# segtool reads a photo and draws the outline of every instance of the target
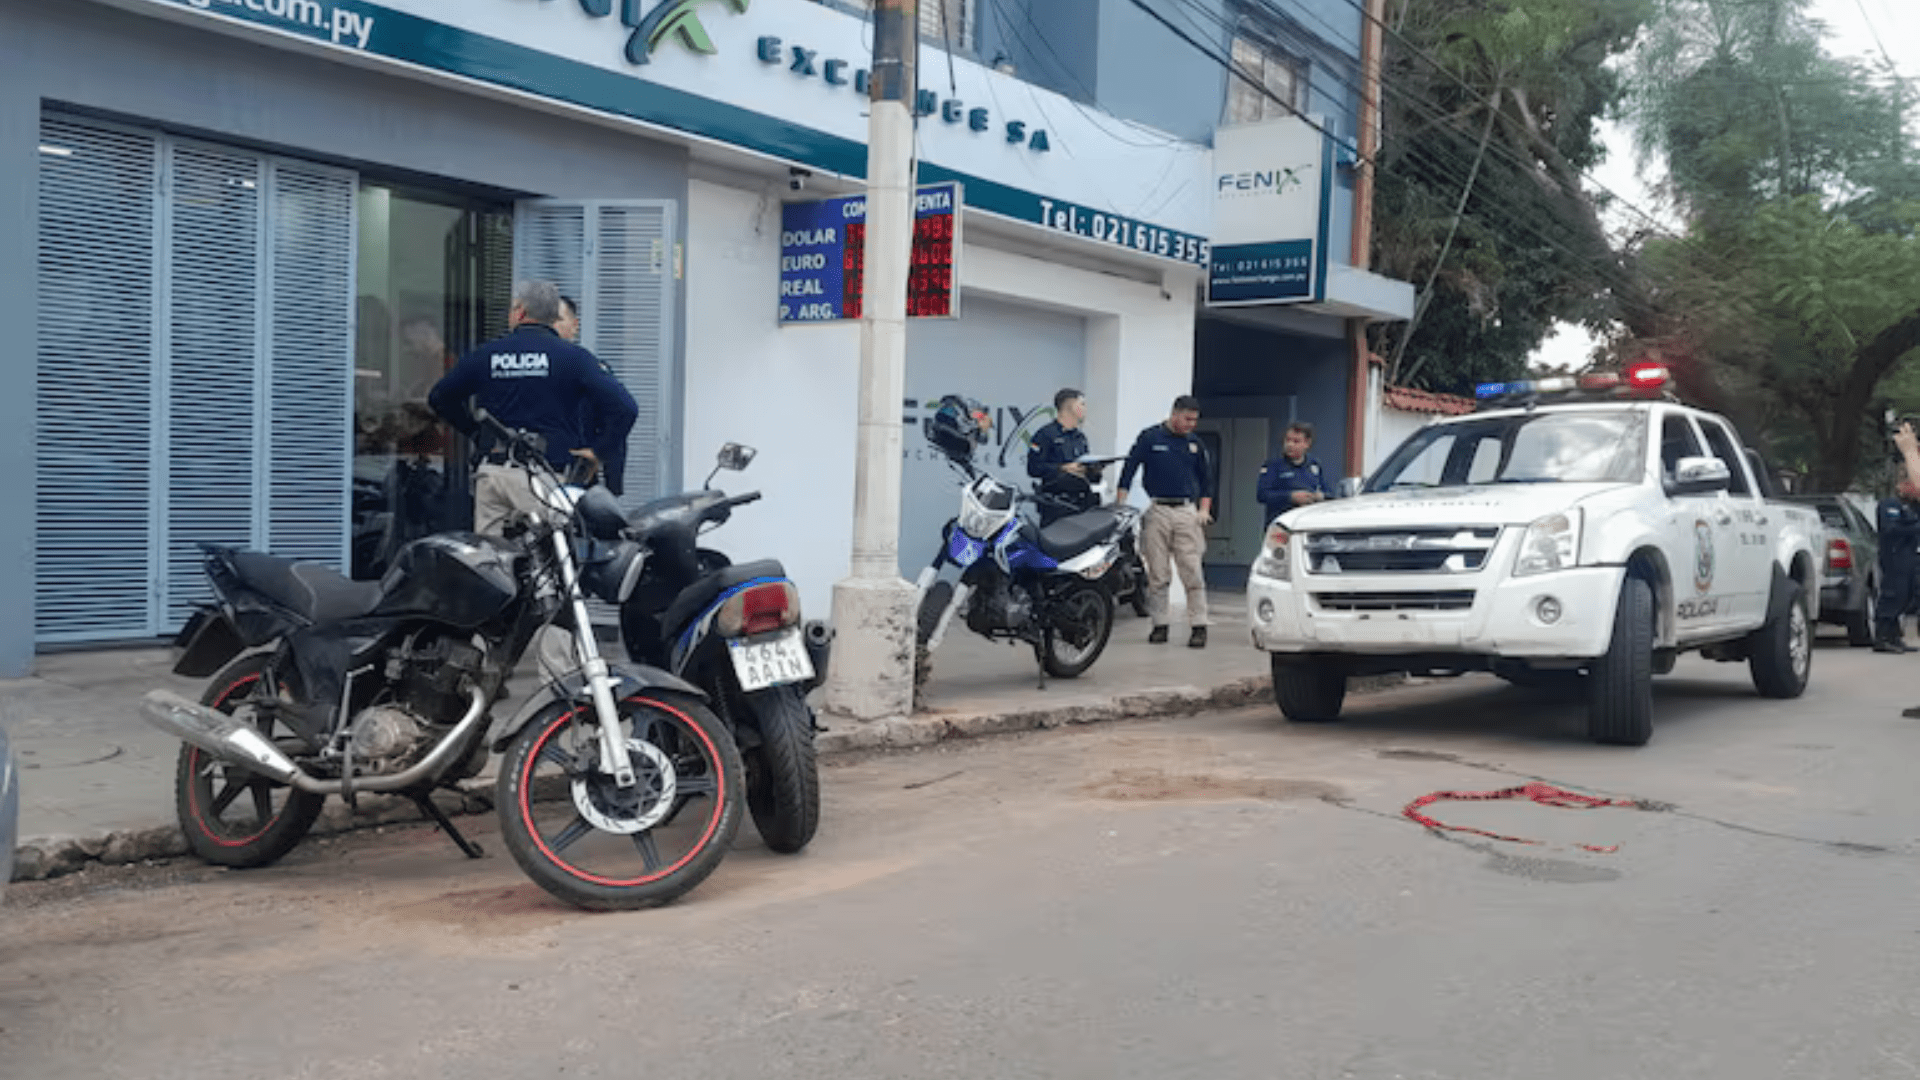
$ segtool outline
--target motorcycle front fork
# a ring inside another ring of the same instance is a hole
[[[935,650],[943,639],[955,614],[960,611],[974,587],[961,582],[956,587],[948,603],[941,613],[935,627],[925,643],[925,647],[928,652]],[[917,589],[915,608],[917,618],[920,606],[938,575],[939,567],[938,563],[923,569],[916,583]]]
[[[554,530],[552,537],[566,599],[573,615],[575,644],[597,718],[603,771],[612,776],[619,788],[633,788],[637,782],[613,694],[609,667],[601,654],[580,587],[569,540],[565,532]]]

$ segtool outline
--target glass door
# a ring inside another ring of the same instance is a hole
[[[369,181],[359,191],[354,417],[352,574],[359,579],[378,578],[402,544],[430,533],[471,527],[471,508],[464,441],[436,418],[426,402],[430,389],[465,351],[505,332],[511,291],[512,206]]]

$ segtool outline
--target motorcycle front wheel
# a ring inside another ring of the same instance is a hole
[[[1085,672],[1098,659],[1109,639],[1115,616],[1115,604],[1105,589],[1091,582],[1079,580],[1068,585],[1052,599],[1049,619],[1039,647],[1041,663],[1048,675],[1058,678],[1074,678]]]
[[[512,739],[500,769],[496,802],[506,846],[523,872],[552,895],[580,907],[597,910],[624,910],[666,904],[696,887],[715,870],[732,845],[740,823],[744,770],[733,736],[705,705],[686,695],[649,691],[616,702],[622,719],[630,726],[626,749],[638,783],[623,789],[601,767],[598,725],[592,707],[566,702],[543,711]]]

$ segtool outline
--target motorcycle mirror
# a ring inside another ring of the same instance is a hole
[[[730,471],[743,471],[757,455],[757,451],[751,447],[731,442],[724,445],[720,450],[717,458],[718,468]]]

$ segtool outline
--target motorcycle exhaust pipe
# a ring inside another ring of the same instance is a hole
[[[308,774],[255,729],[229,716],[165,690],[148,691],[140,704],[143,719],[170,734],[232,764],[239,765],[306,792],[323,795],[343,794],[346,785],[342,780],[318,779]],[[475,686],[470,692],[470,708],[453,730],[419,762],[398,774],[356,777],[352,786],[356,793],[385,793],[409,788],[444,771],[455,755],[464,752],[475,727],[486,717],[488,701],[484,692]]]
[[[304,774],[281,750],[252,727],[224,714],[164,690],[153,690],[144,695],[141,705],[142,718],[171,735],[199,748],[223,761],[242,766],[285,784],[295,784]]]
[[[815,678],[809,686],[817,686],[823,683],[827,676],[834,631],[826,622],[814,620],[806,623],[803,628],[803,637],[804,645],[815,670]]]

